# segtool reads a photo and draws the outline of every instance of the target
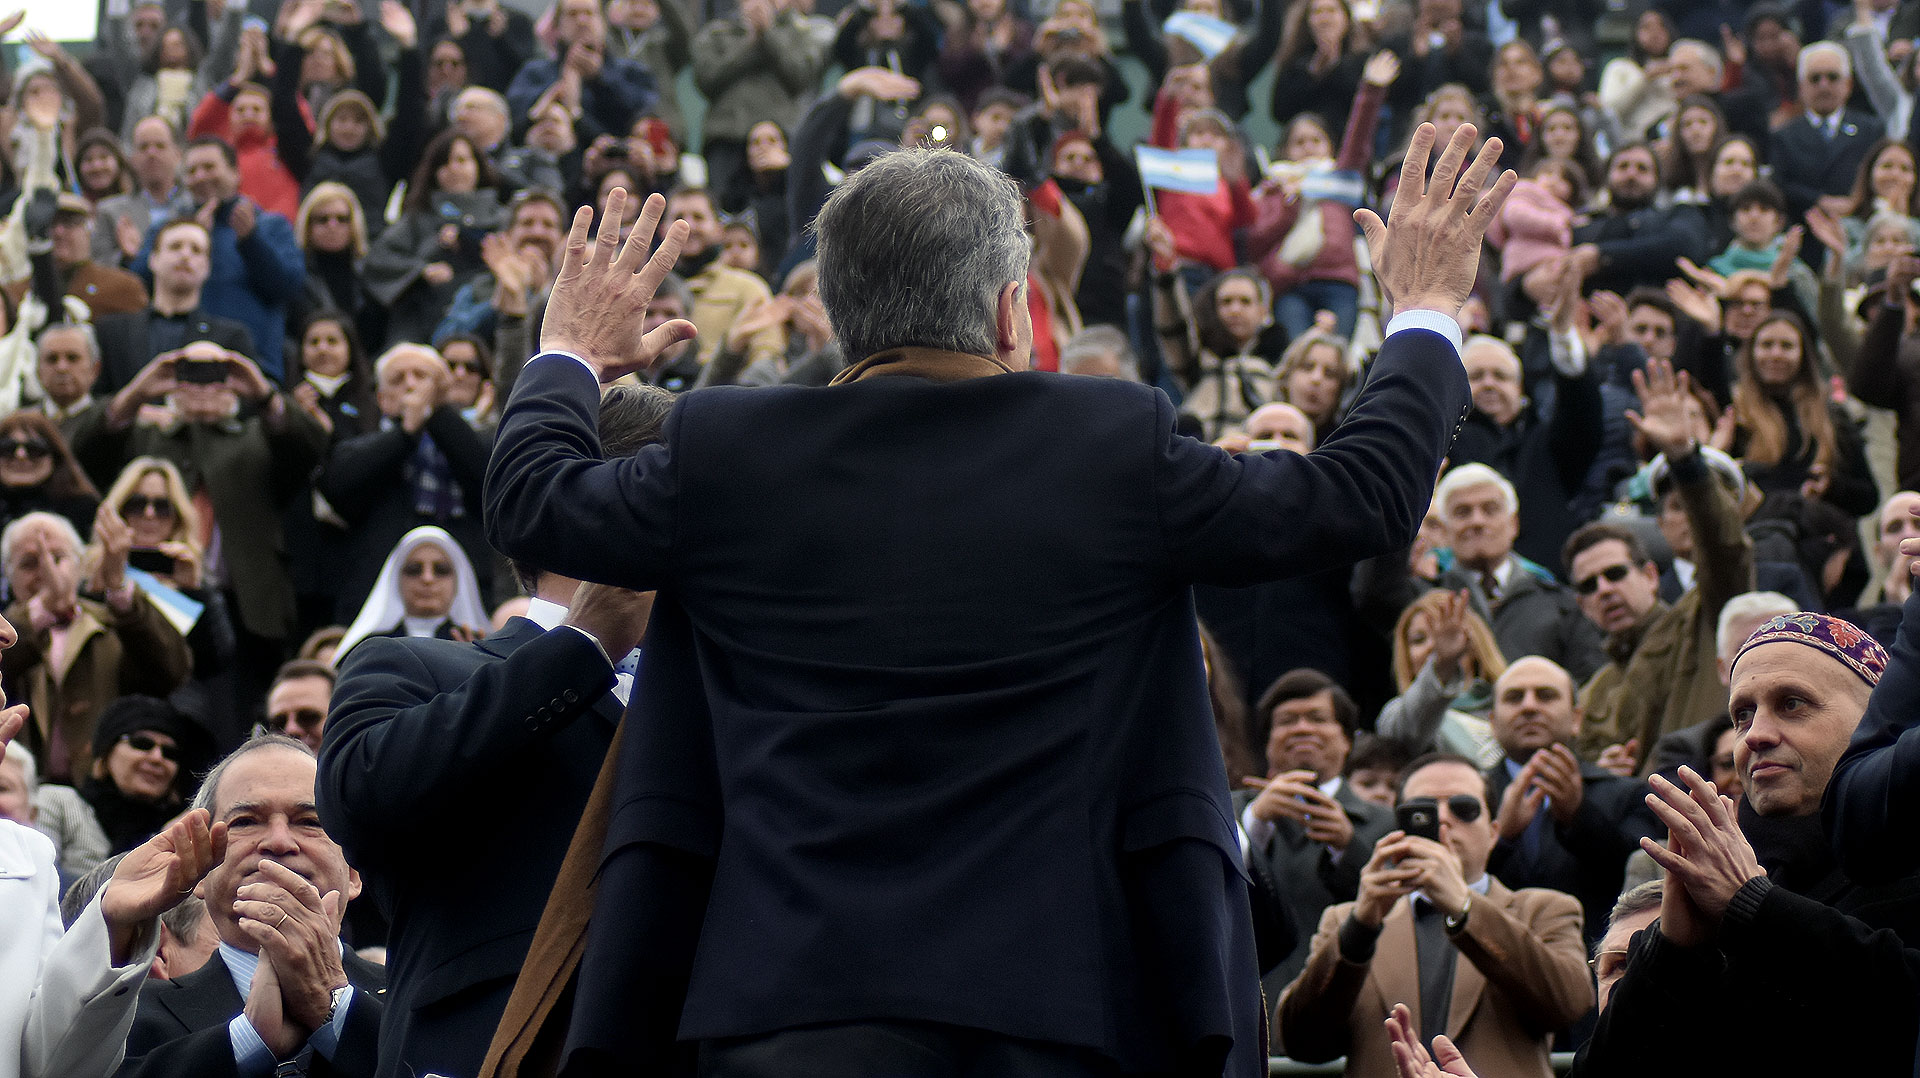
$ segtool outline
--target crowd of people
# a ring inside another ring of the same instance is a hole
[[[1154,387],[1179,444],[1235,460],[1357,442],[1399,368],[1379,357],[1408,307],[1382,274],[1383,220],[1455,181],[1439,151],[1463,135],[1517,175],[1471,236],[1478,269],[1452,332],[1469,393],[1415,537],[1390,551],[1328,519],[1348,503],[1290,494],[1291,519],[1162,515],[1243,564],[1172,550],[1196,625],[1252,938],[1226,935],[1261,975],[1275,1056],[1348,1062],[1349,1074],[1547,1074],[1556,1048],[1591,1075],[1691,1072],[1726,1058],[1699,1030],[1772,1016],[1754,1070],[1852,1069],[1907,1074],[1920,1023],[1920,869],[1836,787],[1850,738],[1894,747],[1920,666],[1913,581],[1920,545],[1920,1],[1641,0],[1621,13],[1586,0],[1085,0],[742,0],[557,0],[537,18],[495,0],[134,0],[108,6],[90,49],[27,33],[0,121],[0,563],[5,583],[0,868],[62,977],[30,1008],[0,998],[0,1075],[264,1075],[293,1060],[319,1074],[507,1073],[560,1050],[537,1030],[577,969],[598,978],[651,921],[586,930],[599,854],[637,826],[606,802],[650,612],[656,565],[719,576],[743,609],[784,587],[812,595],[822,638],[863,623],[809,576],[867,544],[924,540],[918,525],[772,558],[780,579],[725,578],[735,530],[628,519],[618,497],[679,499],[712,473],[608,492],[516,467],[515,386],[555,393],[582,311],[554,307],[577,207],[606,206],[614,239],[668,232],[658,281],[641,296],[649,361],[606,368],[600,414],[551,413],[539,432],[593,427],[608,459],[658,451],[708,388],[736,385],[768,402],[755,438],[828,459],[840,452],[777,387],[849,386],[899,341],[849,313],[883,285],[832,272],[859,223],[843,192],[902,148],[934,148],[991,168],[1017,192],[1024,233],[973,237],[1017,268],[1000,337],[954,331],[948,351],[996,357],[1021,321],[1034,370]],[[954,222],[936,184],[921,203],[875,197],[862,243],[911,251]],[[992,535],[980,540],[1030,564],[1033,594],[1109,555]],[[748,647],[751,632],[667,617],[681,656]],[[1105,633],[1093,605],[1036,619],[1024,647]],[[1252,528],[1326,536],[1329,546],[1270,570],[1280,536],[1220,534]],[[617,519],[634,531],[589,558],[558,534]],[[982,449],[981,470],[1039,475],[1061,465]],[[773,504],[787,491],[772,468],[721,477]],[[899,261],[902,310],[945,286]],[[1137,146],[1112,138],[1116,107],[1150,117]],[[477,871],[502,846],[525,852],[508,882]],[[1899,783],[1886,757],[1853,769],[1858,785]],[[40,924],[43,899],[64,893],[68,926]],[[1028,511],[1037,537],[1078,507]],[[951,419],[933,409],[898,424],[938,433]],[[140,983],[137,1012],[94,1012]],[[940,609],[967,596],[898,585]]]

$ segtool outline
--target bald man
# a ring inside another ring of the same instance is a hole
[[[1496,682],[1490,726],[1504,756],[1488,773],[1489,802],[1494,806],[1497,843],[1488,863],[1492,873],[1511,888],[1549,887],[1580,899],[1589,936],[1597,938],[1623,882],[1626,859],[1638,848],[1639,838],[1663,833],[1643,802],[1645,785],[1577,759],[1570,746],[1582,722],[1572,678],[1564,668],[1544,657],[1528,656],[1516,660]]]

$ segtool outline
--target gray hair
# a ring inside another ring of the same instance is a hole
[[[1080,365],[1090,359],[1112,356],[1116,358],[1121,378],[1136,382],[1141,381],[1138,362],[1130,343],[1123,332],[1111,325],[1095,325],[1083,329],[1069,340],[1060,352],[1059,368],[1062,373],[1076,374]]]
[[[1435,504],[1439,506],[1443,514],[1451,498],[1463,490],[1484,485],[1492,485],[1498,489],[1509,513],[1518,513],[1517,491],[1511,481],[1487,465],[1478,463],[1468,463],[1454,467],[1441,478],[1435,493]]]
[[[1737,649],[1745,642],[1746,634],[1733,638],[1733,631],[1740,623],[1766,619],[1778,615],[1795,613],[1801,609],[1801,604],[1781,593],[1770,591],[1754,591],[1738,595],[1728,600],[1721,609],[1716,626],[1716,656],[1730,662]]]
[[[1656,878],[1633,886],[1618,896],[1608,915],[1608,930],[1614,924],[1630,916],[1661,907],[1664,894],[1664,879]],[[1595,941],[1596,955],[1599,942]]]
[[[97,364],[101,358],[101,353],[96,332],[90,323],[68,321],[55,323],[44,327],[35,338],[37,345],[47,334],[58,331],[78,332],[83,339],[87,352]]]
[[[73,551],[77,555],[84,549],[85,545],[76,529],[65,517],[44,511],[35,511],[17,518],[8,524],[0,534],[0,571],[10,571],[14,553],[23,533],[37,524],[51,527],[69,542]]]
[[[217,820],[214,810],[218,787],[225,771],[236,761],[255,752],[272,748],[287,749],[315,759],[315,753],[303,742],[283,734],[275,733],[260,733],[251,738],[217,763],[205,776],[189,807],[193,809],[205,809]]]
[[[662,280],[655,293],[656,298],[668,297],[678,300],[684,312],[690,313],[694,305],[691,291],[684,278],[674,273],[668,273]]]
[[[1818,41],[1803,47],[1798,55],[1796,65],[1796,77],[1800,80],[1806,80],[1810,60],[1820,55],[1831,55],[1839,61],[1842,78],[1852,78],[1852,67],[1850,55],[1844,46],[1830,41]]]
[[[64,926],[70,929],[114,873],[126,854],[123,852],[112,856],[101,862],[69,885],[61,897],[59,906]]]
[[[998,294],[1009,283],[1025,285],[1031,252],[1018,187],[1010,177],[963,154],[945,149],[906,149],[882,155],[839,185],[815,220],[820,297],[847,361],[856,362],[893,347],[920,346],[985,356],[996,354],[995,312]]]
[[[174,938],[184,944],[192,942],[199,933],[202,924],[207,918],[207,904],[196,895],[189,894],[173,907],[160,915],[159,920]]]
[[[1697,52],[1702,62],[1712,73],[1716,81],[1724,75],[1724,63],[1718,50],[1704,41],[1684,38],[1674,42],[1669,50],[1669,59],[1683,50]]]
[[[24,786],[31,802],[37,792],[39,783],[36,763],[31,753],[19,741],[9,741],[6,746],[4,757],[6,761],[15,763],[21,768]]]

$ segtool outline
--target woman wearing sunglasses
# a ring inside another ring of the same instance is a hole
[[[204,540],[201,533],[203,521],[176,466],[163,458],[142,455],[128,462],[102,502],[127,527],[131,540],[129,566],[146,572],[204,607],[185,639],[193,655],[193,678],[203,681],[215,677],[233,662],[236,645],[234,626],[222,592],[204,587]]]
[[[0,419],[0,526],[32,511],[48,511],[67,518],[83,536],[89,535],[99,502],[98,493],[78,463],[54,422],[39,411],[20,410]]]
[[[368,636],[422,637],[472,641],[485,634],[490,619],[480,597],[477,577],[465,553],[449,533],[433,525],[409,530],[386,560],[373,589],[342,641],[336,655],[336,663]]]
[[[191,718],[160,698],[135,695],[117,699],[102,712],[94,731],[92,772],[79,789],[107,836],[112,854],[129,850],[147,840],[181,812],[197,786],[197,776],[211,764],[212,738]]]

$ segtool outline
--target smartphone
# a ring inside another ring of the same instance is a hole
[[[655,117],[648,117],[641,122],[642,133],[652,152],[657,159],[669,157],[673,151],[671,129],[665,121]]]
[[[1438,841],[1440,836],[1439,810],[1437,805],[1422,803],[1398,805],[1395,810],[1397,827],[1406,834]]]
[[[216,384],[226,381],[229,375],[231,366],[230,361],[223,359],[199,359],[181,358],[174,363],[175,378],[180,382],[194,384]]]
[[[155,549],[134,549],[129,552],[128,559],[129,566],[142,571],[164,576],[171,576],[175,569],[176,561],[173,557]]]

